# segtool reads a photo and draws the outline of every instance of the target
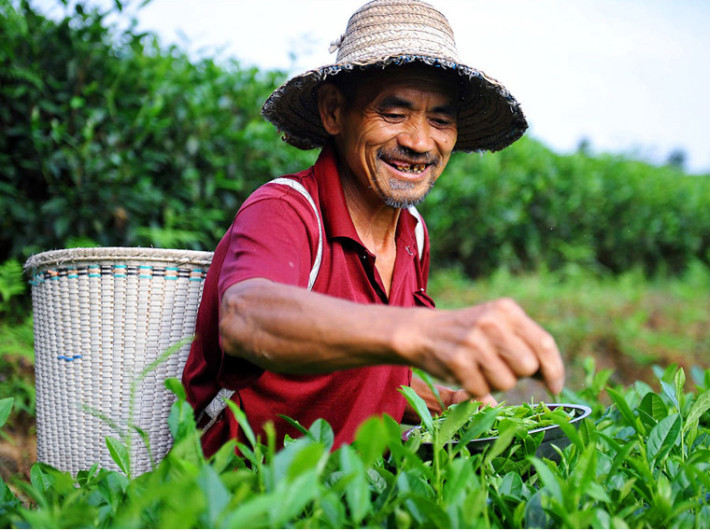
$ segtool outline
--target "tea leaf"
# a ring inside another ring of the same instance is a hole
[[[410,405],[420,418],[425,427],[432,433],[434,429],[433,419],[431,413],[428,408],[425,401],[419,396],[416,393],[411,387],[403,386],[399,390],[404,396]]]
[[[345,486],[345,499],[351,515],[352,520],[355,526],[359,526],[371,507],[367,478],[362,462],[352,448],[346,445],[340,448],[340,466],[344,474]]]
[[[639,434],[644,435],[646,434],[646,430],[642,422],[638,421],[636,416],[633,413],[626,400],[622,394],[610,387],[607,387],[607,392],[623,417],[628,425],[634,428]]]
[[[360,425],[356,432],[355,439],[355,445],[365,466],[370,466],[375,460],[381,456],[389,443],[389,434],[381,417],[377,416],[373,416]]]
[[[4,398],[0,399],[0,428],[4,425],[9,417],[13,406],[14,398],[9,396],[8,398]]]
[[[457,445],[457,452],[459,451],[467,444],[471,441],[480,437],[484,433],[490,430],[496,420],[501,409],[497,407],[484,407],[481,413],[477,414],[477,421],[473,423],[469,429],[462,435],[458,444]]]
[[[668,415],[668,409],[660,396],[653,392],[648,392],[643,398],[638,408],[641,419],[648,428],[652,428],[656,423]]]
[[[669,384],[664,381],[660,381],[661,387],[664,393],[670,400],[675,407],[678,412],[680,412],[680,408],[678,399],[675,388]]]
[[[440,449],[445,442],[449,441],[460,428],[468,421],[470,416],[477,409],[477,404],[473,402],[467,401],[451,407],[449,412],[440,427],[437,443],[437,449]]]
[[[542,483],[545,488],[550,495],[559,502],[562,503],[563,499],[562,486],[555,475],[544,461],[536,457],[529,457],[531,462],[535,468]]]
[[[130,476],[130,458],[127,447],[119,440],[110,436],[106,436],[106,445],[113,460],[123,472],[126,476]]]
[[[683,395],[683,391],[686,380],[686,376],[683,368],[681,366],[676,373],[674,378],[675,390],[676,396],[679,402]]]
[[[674,413],[660,421],[651,431],[648,438],[647,447],[649,464],[661,460],[680,442],[681,419],[679,414]]]
[[[203,465],[196,479],[196,482],[205,498],[206,506],[206,511],[203,515],[202,527],[218,527],[218,518],[223,511],[227,506],[231,497],[229,493],[214,469],[208,465]]]
[[[244,435],[249,442],[252,448],[256,447],[256,438],[252,429],[248,422],[246,415],[241,409],[238,405],[231,400],[225,400],[228,406],[234,415],[236,420],[241,428]]]
[[[308,430],[296,420],[282,414],[277,414],[277,416],[286,421],[290,425],[299,431],[302,435],[308,435]]]
[[[440,408],[441,408],[442,412],[446,407],[441,398],[440,393],[432,377],[426,372],[420,369],[416,368],[412,368],[413,375],[414,374],[425,382],[432,393],[435,397]]]
[[[167,390],[171,392],[176,395],[177,399],[182,400],[187,400],[185,388],[180,380],[176,378],[166,378],[164,384]]]
[[[334,435],[332,427],[324,419],[316,419],[311,426],[308,432],[309,436],[314,440],[323,444],[324,447],[329,451],[332,447],[334,442]]]
[[[684,432],[688,431],[700,418],[706,411],[710,410],[710,389],[705,391],[697,397],[690,409],[684,425]]]

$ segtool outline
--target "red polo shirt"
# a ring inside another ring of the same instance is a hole
[[[397,389],[411,382],[411,371],[408,367],[387,365],[352,369],[317,375],[285,375],[266,371],[242,359],[225,355],[220,348],[218,332],[219,302],[228,286],[252,278],[263,278],[279,283],[306,287],[318,245],[318,222],[312,207],[301,194],[287,186],[268,183],[255,191],[241,207],[232,225],[218,245],[206,281],[196,326],[196,336],[183,374],[188,400],[199,414],[221,387],[237,391],[231,399],[240,405],[255,432],[261,434],[264,422],[272,421],[276,427],[277,442],[282,443],[285,433],[294,437],[299,434],[277,415],[285,415],[308,427],[318,418],[327,420],[335,432],[335,447],[352,441],[357,427],[369,416],[387,414],[401,422],[406,402]],[[365,304],[387,304],[406,307],[417,306],[434,307],[425,292],[429,266],[428,236],[420,260],[414,230],[418,220],[403,209],[396,231],[397,252],[389,299],[375,267],[375,256],[366,249],[360,240],[348,212],[337,168],[335,151],[326,146],[313,168],[287,177],[297,180],[308,190],[321,214],[324,232],[322,262],[313,291]],[[231,413],[225,413],[203,437],[204,452],[211,455],[230,437],[238,437],[238,424]]]

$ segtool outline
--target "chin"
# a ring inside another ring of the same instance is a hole
[[[424,201],[433,188],[433,182],[429,183],[423,193],[416,190],[417,186],[413,183],[403,183],[399,181],[389,183],[391,184],[387,194],[381,194],[382,198],[387,206],[402,209],[417,205]]]

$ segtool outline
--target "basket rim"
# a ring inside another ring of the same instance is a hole
[[[93,247],[89,248],[76,248],[49,250],[30,256],[23,266],[25,272],[49,266],[59,266],[81,262],[112,261],[123,261],[127,260],[147,262],[168,262],[180,264],[189,264],[208,267],[211,263],[214,252],[179,249],[167,249],[148,247]]]

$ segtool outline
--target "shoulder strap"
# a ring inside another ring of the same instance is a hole
[[[300,193],[308,202],[314,211],[318,224],[319,235],[317,251],[312,267],[311,271],[309,275],[308,290],[312,290],[314,284],[318,275],[322,259],[323,245],[323,230],[319,211],[312,197],[303,185],[299,181],[283,177],[272,179],[269,183],[279,184],[288,186]]]
[[[415,228],[415,235],[419,257],[421,261],[423,254],[425,241],[424,224],[421,215],[418,211],[414,205],[408,207],[409,213],[414,216],[417,221],[417,224]]]
[[[299,181],[284,177],[280,177],[270,181],[266,184],[279,184],[288,186],[302,195],[308,202],[314,211],[318,225],[318,243],[316,255],[309,275],[309,279],[307,289],[311,291],[318,275],[322,259],[323,247],[323,229],[319,211],[312,197],[305,187]],[[222,388],[205,408],[200,416],[206,415],[210,418],[202,431],[206,431],[215,423],[220,414],[227,407],[227,402],[233,395],[235,391]]]

